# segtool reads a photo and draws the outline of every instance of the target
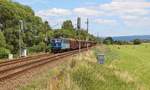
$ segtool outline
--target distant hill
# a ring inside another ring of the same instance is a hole
[[[114,40],[129,41],[131,41],[135,39],[146,40],[150,40],[150,35],[136,35],[134,36],[124,36],[112,37]]]

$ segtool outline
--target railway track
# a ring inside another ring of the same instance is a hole
[[[47,54],[39,54],[41,55],[31,56],[23,58],[21,58],[13,60],[5,61],[0,63],[0,68],[4,66],[13,64],[17,63],[22,62],[25,60],[30,60],[34,59],[45,56],[45,55],[49,55]]]
[[[34,68],[41,66],[54,61],[57,60],[58,60],[67,56],[74,55],[72,54],[77,54],[78,52],[78,50],[74,50],[76,51],[71,51],[63,53],[51,55],[46,54],[37,56],[38,57],[33,57],[17,60],[11,61],[0,63],[0,80],[1,82],[8,79],[13,77],[19,74]],[[87,50],[85,49],[81,50],[83,51]]]

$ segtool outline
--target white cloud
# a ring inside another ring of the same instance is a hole
[[[103,10],[108,11],[114,14],[115,15],[129,14],[134,15],[145,15],[150,14],[150,11],[145,8],[150,8],[150,3],[149,2],[145,2],[142,0],[136,0],[133,2],[134,1],[125,0],[127,1],[119,0],[114,0],[110,3],[105,4],[101,5],[100,4],[100,9]]]
[[[150,2],[147,2],[143,0],[112,0],[112,2],[110,3],[102,4],[99,6],[100,10],[104,10],[106,13],[115,17],[120,17],[120,20],[122,20],[124,24],[130,27],[148,27],[150,24],[150,18],[148,17],[146,17],[150,14],[150,10],[147,8],[150,8]]]
[[[98,24],[106,24],[109,25],[107,24],[112,25],[116,25],[118,23],[114,20],[108,19],[95,19],[94,22],[96,22]]]
[[[67,9],[57,8],[50,8],[52,9],[38,11],[36,14],[39,16],[45,17],[50,16],[64,16],[71,15],[71,11]]]
[[[120,17],[124,20],[130,20],[139,19],[141,17],[137,16],[125,15],[127,16],[122,16]]]
[[[77,8],[73,9],[73,12],[78,15],[83,16],[100,16],[104,14],[103,12],[93,9],[89,8]]]
[[[77,15],[82,16],[99,16],[104,15],[104,12],[99,11],[95,9],[84,7],[86,8],[82,7],[84,8],[75,8],[71,10],[67,9],[59,8],[53,8],[46,10],[42,10],[37,12],[36,15],[44,17],[53,16],[63,16],[74,15],[72,14],[79,16]]]
[[[150,17],[146,17],[136,16],[124,16],[122,17],[124,21],[124,22],[127,26],[134,27],[149,27],[150,25]]]

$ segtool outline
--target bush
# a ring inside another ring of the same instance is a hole
[[[38,45],[40,50],[43,51],[45,50],[45,43],[44,42],[40,42],[39,45]],[[47,48],[47,47],[46,46],[46,48]]]
[[[40,52],[41,50],[39,46],[40,45],[34,45],[34,46],[29,48],[29,53],[36,52]]]
[[[108,45],[113,44],[114,41],[112,37],[108,37],[104,39],[103,43]]]
[[[1,31],[0,34],[0,47],[5,47],[6,45],[5,37],[3,33]]]
[[[8,56],[9,53],[10,55],[10,51],[9,50],[4,48],[0,48],[0,58],[7,58]]]
[[[34,46],[29,48],[29,51],[30,53],[35,52],[41,52],[45,50],[45,44],[46,43],[42,42],[40,43],[38,44],[40,45],[34,45]]]
[[[136,45],[138,45],[142,43],[140,39],[135,39],[134,41],[133,39],[133,44]]]

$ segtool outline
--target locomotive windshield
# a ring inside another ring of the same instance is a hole
[[[51,41],[51,45],[54,46],[61,46],[61,39],[52,39]]]
[[[51,43],[60,43],[62,41],[59,39],[53,39],[52,38]]]

